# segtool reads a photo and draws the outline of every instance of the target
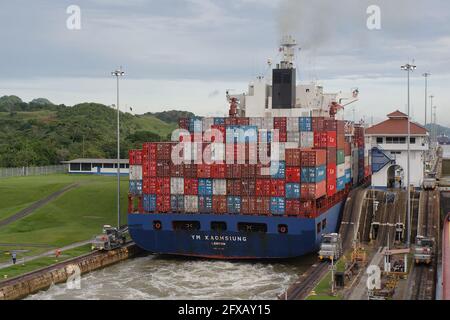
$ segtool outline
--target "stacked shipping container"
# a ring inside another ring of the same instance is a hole
[[[368,166],[364,161],[364,132],[361,127],[355,127],[355,137],[345,137],[345,123],[339,120],[317,117],[306,117],[294,118],[277,117],[273,118],[224,118],[180,119],[179,128],[187,131],[174,138],[175,142],[145,143],[142,150],[130,150],[130,197],[139,197],[142,201],[142,211],[147,212],[169,212],[264,215],[282,215],[310,217],[316,213],[316,201],[326,196],[330,197],[345,189],[347,184],[351,183],[354,166],[352,162],[352,143],[357,149],[358,167],[364,170],[358,172],[358,182],[365,175],[364,168]],[[171,157],[179,151],[182,162],[174,163]],[[182,150],[174,150],[181,140]],[[234,160],[233,164],[229,163],[230,159]]]

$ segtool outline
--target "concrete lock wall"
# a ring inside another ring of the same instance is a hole
[[[78,266],[82,274],[84,274],[108,266],[135,256],[141,251],[138,247],[133,244],[119,249],[108,251],[96,252],[72,259],[53,266],[47,267],[0,283],[0,300],[12,300],[23,299],[29,295],[49,288],[52,284],[56,284],[66,282],[74,273],[74,266]]]

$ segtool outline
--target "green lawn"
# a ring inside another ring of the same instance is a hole
[[[19,208],[24,207],[30,203],[30,199],[37,200],[59,189],[65,185],[76,182],[80,183],[79,187],[72,189],[55,200],[26,217],[7,226],[0,228],[0,243],[32,243],[52,245],[55,249],[72,243],[89,239],[100,232],[104,224],[116,224],[116,177],[83,175],[53,175],[44,176],[0,179],[0,184],[9,190],[8,196],[3,198],[9,203],[8,208],[14,207]],[[121,186],[121,208],[123,223],[126,219],[127,203],[128,178],[123,176]],[[28,255],[48,251],[50,248],[21,248],[31,250],[23,254]],[[0,250],[11,250],[15,248],[3,247]],[[8,259],[4,254],[0,260]],[[29,199],[21,202],[24,198]],[[24,196],[25,192],[29,196]],[[9,212],[14,213],[9,208]]]
[[[30,261],[23,265],[20,260],[16,265],[2,269],[0,271],[0,282],[4,280],[9,279],[16,276],[30,272],[49,266],[57,262],[61,262],[87,253],[91,251],[91,245],[86,245],[84,246],[65,251],[61,255],[57,261],[54,256],[52,257],[45,257]]]

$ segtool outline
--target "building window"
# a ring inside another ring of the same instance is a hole
[[[93,167],[102,168],[102,164],[100,163],[95,163],[91,166]]]
[[[413,144],[417,143],[416,142],[416,138],[415,137],[411,137],[410,139],[410,143]]]
[[[70,163],[70,171],[80,171],[80,163]]]
[[[383,138],[381,137],[377,137],[376,140],[377,144],[382,144],[383,142]]]
[[[114,168],[114,164],[110,163],[104,163],[103,166],[103,168],[107,168],[110,169]]]
[[[81,171],[91,171],[92,168],[91,163],[82,163],[81,166]]]
[[[125,168],[126,167],[125,164],[120,164],[120,168]]]
[[[389,144],[405,144],[406,142],[406,138],[404,137],[386,137],[386,143]]]

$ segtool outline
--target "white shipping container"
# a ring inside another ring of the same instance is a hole
[[[258,126],[256,127],[261,128],[263,124],[263,118],[261,117],[253,117],[249,118],[249,124],[252,126]]]
[[[301,132],[300,135],[300,147],[303,148],[313,148],[314,146],[314,132],[309,132],[309,131],[307,132]]]
[[[129,168],[129,174],[130,180],[143,180],[142,175],[142,165],[130,165]]]
[[[299,148],[299,143],[297,142],[286,142],[285,145],[285,149],[295,149]]]
[[[298,132],[300,131],[299,124],[299,118],[297,117],[288,117],[287,120],[287,131],[289,135],[289,132]]]
[[[184,209],[186,213],[198,213],[198,198],[199,197],[190,195],[184,197]]]
[[[226,183],[226,179],[213,179],[213,195],[226,195],[226,188],[227,184]]]
[[[282,142],[272,142],[271,145],[271,159],[274,161],[285,161],[285,154],[286,144]]]
[[[214,118],[210,117],[207,117],[202,119],[202,123],[203,131],[209,130],[210,129],[213,124],[214,126]]]
[[[345,176],[345,164],[341,164],[337,166],[337,178],[340,178]]]
[[[223,143],[213,143],[210,145],[211,151],[211,160],[214,162],[218,162],[222,161],[223,163],[226,159],[225,158],[225,144]]]
[[[272,117],[264,117],[266,118],[262,118],[262,124],[261,128],[264,129],[272,130],[274,128],[273,119]]]
[[[183,195],[184,193],[184,178],[176,177],[172,177],[171,179],[170,190],[171,194],[176,195]]]
[[[296,142],[297,144],[300,143],[300,133],[298,132],[288,131],[287,134],[287,142]]]
[[[346,171],[347,169],[351,169],[352,165],[351,160],[351,156],[346,156],[345,159],[345,167]]]

